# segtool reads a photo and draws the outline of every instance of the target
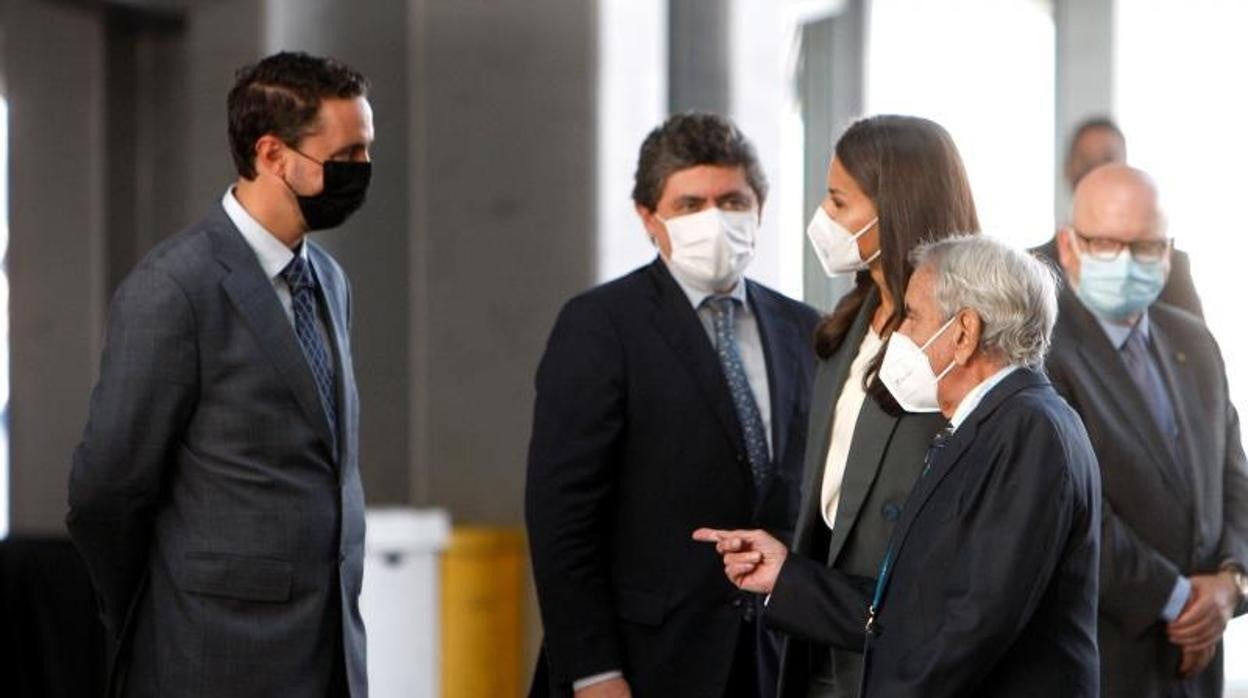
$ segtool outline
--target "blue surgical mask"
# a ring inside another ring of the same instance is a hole
[[[1079,279],[1075,292],[1086,307],[1098,314],[1113,319],[1127,318],[1144,311],[1159,297],[1166,280],[1166,262],[1162,260],[1151,262],[1140,262],[1131,255],[1129,248],[1124,248],[1113,260],[1102,260],[1081,252]]]

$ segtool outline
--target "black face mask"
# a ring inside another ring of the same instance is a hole
[[[362,206],[366,199],[367,190],[371,180],[372,167],[370,162],[342,161],[328,160],[320,163],[323,174],[323,187],[320,193],[308,196],[300,195],[291,188],[296,197],[302,216],[311,231],[323,230],[337,227]],[[299,151],[294,151],[314,162],[319,162]]]

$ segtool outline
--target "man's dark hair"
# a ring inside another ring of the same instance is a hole
[[[661,126],[651,131],[641,146],[632,196],[635,203],[651,211],[655,210],[667,180],[673,173],[696,166],[707,165],[744,168],[747,181],[757,197],[761,207],[767,195],[767,183],[754,148],[732,121],[724,117],[709,113],[690,112],[669,117]]]
[[[1103,129],[1112,132],[1125,143],[1125,137],[1121,129],[1112,118],[1102,115],[1097,115],[1085,119],[1079,122],[1071,133],[1066,150],[1068,163],[1073,154],[1076,145],[1083,136],[1090,131]]]
[[[250,180],[255,178],[255,144],[263,135],[270,134],[293,146],[312,131],[323,99],[348,99],[367,95],[368,79],[357,71],[333,59],[314,56],[300,52],[281,52],[239,69],[236,73],[236,81],[227,98],[229,142],[238,175]]]

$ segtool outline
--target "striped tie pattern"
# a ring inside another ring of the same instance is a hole
[[[313,376],[331,432],[336,438],[337,424],[337,410],[335,394],[335,376],[334,367],[327,347],[318,328],[316,309],[317,305],[316,293],[317,281],[310,264],[298,253],[281,273],[291,292],[295,330],[298,340]]]

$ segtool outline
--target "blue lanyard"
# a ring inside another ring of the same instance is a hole
[[[877,628],[876,623],[883,596],[892,567],[892,560],[894,553],[893,540],[891,540],[881,563],[873,596],[868,612],[868,616],[865,629],[868,634],[874,634]],[[928,475],[936,452],[943,447],[952,430],[947,427],[937,434],[932,445],[925,457],[925,463],[919,479],[921,480]]]
[[[871,604],[868,610],[868,616],[865,630],[870,636],[876,632],[876,622],[882,599],[892,565],[893,548],[891,542],[881,563]]]

